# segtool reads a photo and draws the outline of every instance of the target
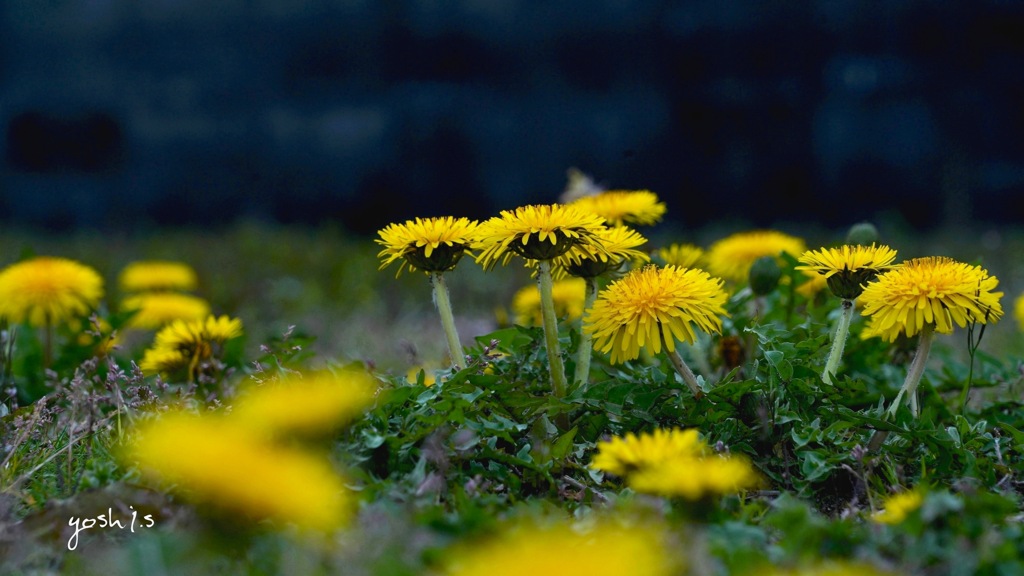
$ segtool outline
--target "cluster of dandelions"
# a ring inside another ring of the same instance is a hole
[[[342,476],[331,464],[327,453],[316,447],[303,445],[302,441],[326,435],[347,423],[372,402],[378,386],[367,372],[346,369],[338,371],[295,374],[245,389],[234,400],[230,411],[196,413],[181,409],[154,414],[140,420],[122,456],[123,461],[137,468],[150,483],[168,487],[199,506],[256,522],[269,521],[279,526],[290,525],[306,531],[329,531],[343,527],[355,512],[357,500]]]
[[[182,262],[162,260],[146,260],[133,262],[124,267],[118,277],[118,284],[122,295],[120,310],[131,314],[126,327],[145,330],[155,330],[177,320],[191,321],[207,317],[211,311],[210,303],[193,293],[198,288],[198,276],[190,266]]]

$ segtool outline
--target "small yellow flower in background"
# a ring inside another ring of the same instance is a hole
[[[1019,326],[1021,330],[1024,330],[1024,292],[1015,300],[1014,310],[1014,314]]]
[[[877,275],[896,267],[893,263],[897,252],[886,245],[851,245],[847,244],[836,248],[823,248],[817,251],[811,250],[804,252],[798,259],[800,263],[795,269],[813,272],[823,276],[834,295],[851,301],[860,295],[865,284],[875,279]]]
[[[564,254],[552,260],[552,275],[557,279],[568,275],[585,278],[593,278],[617,270],[627,261],[640,262],[647,262],[651,259],[647,254],[637,249],[646,243],[647,239],[631,228],[624,226],[613,226],[601,230],[598,234],[600,240],[598,244],[584,244],[576,245]],[[537,261],[530,261],[528,265],[535,266]]]
[[[812,298],[820,292],[828,287],[828,281],[824,276],[811,271],[803,270],[802,273],[808,279],[800,284],[796,287],[796,292],[806,298]]]
[[[616,363],[637,358],[642,347],[651,346],[654,353],[659,353],[663,344],[670,351],[675,351],[675,339],[690,343],[697,339],[693,325],[705,332],[718,334],[721,330],[721,316],[727,315],[724,306],[728,298],[722,287],[722,281],[699,269],[686,269],[669,266],[662,268],[649,265],[613,282],[599,294],[593,308],[585,319],[584,330],[594,334],[594,349],[611,354],[611,362]]]
[[[414,366],[407,371],[406,376],[406,381],[410,384],[416,384],[418,381],[420,371],[424,372],[424,379],[423,384],[427,387],[433,386],[436,382],[436,377],[434,373],[434,369],[424,366]]]
[[[173,292],[152,292],[132,295],[124,299],[121,306],[121,310],[135,310],[136,312],[127,323],[128,327],[146,330],[157,329],[176,320],[194,320],[204,318],[210,314],[210,305],[203,299],[192,295]]]
[[[22,261],[11,265],[0,272],[0,316],[14,323],[27,322],[34,326],[53,326],[62,324],[73,318],[85,316],[88,312],[96,308],[104,294],[102,277],[92,268],[70,259],[44,256]]]
[[[407,265],[410,271],[422,270],[426,272],[445,272],[453,269],[464,254],[468,252],[475,237],[479,223],[468,219],[449,217],[417,218],[401,224],[393,223],[378,232],[379,238],[374,241],[384,247],[377,255],[382,259],[381,270],[397,260],[402,260],[395,277],[397,277]]]
[[[635,471],[657,465],[669,460],[697,458],[706,455],[710,448],[700,438],[697,429],[657,429],[650,433],[643,433],[638,436],[630,431],[625,437],[615,437],[597,444],[598,451],[591,463],[591,468],[620,476],[625,476]]]
[[[861,297],[863,307],[862,314],[871,319],[861,336],[865,338],[878,336],[892,343],[901,334],[911,337],[923,330],[925,326],[932,326],[937,333],[952,333],[954,323],[963,329],[970,321],[984,324],[997,321],[1004,314],[999,300],[1004,293],[992,291],[998,286],[998,279],[980,267],[959,262],[948,257],[925,257],[907,261],[900,267],[884,273],[866,287]]]
[[[196,272],[188,265],[181,262],[155,260],[133,262],[124,267],[119,276],[119,287],[124,292],[138,292],[161,291],[167,290],[188,291],[194,290],[198,284]]]
[[[750,269],[756,260],[764,256],[777,257],[784,252],[796,257],[804,253],[806,248],[803,240],[775,230],[757,230],[746,232],[736,233],[718,241],[711,245],[705,255],[709,272],[728,281],[743,283],[747,281]]]
[[[672,244],[654,251],[653,256],[661,261],[665,265],[670,265],[682,268],[703,268],[705,265],[704,259],[705,253],[704,249],[696,245],[684,243],[682,244]]]
[[[623,438],[617,437],[598,443],[598,451],[591,463],[591,468],[625,477],[628,485],[638,492],[696,500],[709,496],[731,494],[757,486],[761,479],[745,457],[718,455],[700,438],[696,429],[659,429],[651,433],[636,435],[629,433]]]
[[[881,510],[872,514],[871,519],[876,522],[886,524],[898,524],[904,521],[908,515],[920,508],[923,503],[923,493],[919,490],[910,490],[894,494],[889,496],[883,501]]]
[[[473,247],[481,251],[475,260],[486,269],[490,269],[500,261],[504,265],[516,254],[528,260],[540,260],[547,261],[562,255],[577,246],[587,246],[599,253],[606,252],[600,239],[606,227],[604,219],[592,213],[582,211],[569,205],[554,204],[550,205],[531,205],[502,211],[500,215],[483,222],[477,230],[477,241]]]
[[[138,465],[144,477],[171,485],[195,503],[220,509],[254,521],[268,519],[310,530],[331,530],[344,525],[353,513],[353,498],[325,455],[277,445],[224,417],[169,412],[140,424],[125,455],[126,460]]]
[[[202,320],[177,320],[158,331],[152,347],[146,350],[139,366],[145,372],[157,372],[167,374],[187,368],[191,377],[199,362],[211,358],[214,353],[214,346],[221,345],[228,340],[241,336],[242,332],[242,320],[223,316],[209,316]]]
[[[282,381],[271,381],[245,391],[236,399],[231,415],[233,420],[256,431],[269,434],[290,433],[309,435],[329,432],[345,424],[372,403],[378,385],[366,371],[345,368],[336,374],[328,371],[287,376]]]
[[[562,576],[666,576],[679,573],[681,566],[669,556],[663,532],[649,526],[623,526],[606,520],[589,527],[579,526],[563,522],[539,526],[531,524],[516,525],[488,541],[471,546],[456,547],[444,573],[448,576],[477,576],[485,574],[489,576],[555,575]]]
[[[560,318],[565,318],[571,321],[582,317],[584,312],[585,292],[585,281],[581,278],[568,278],[561,280],[554,281],[552,285],[552,292],[556,316]],[[523,287],[513,295],[512,308],[515,315],[515,323],[525,326],[540,326],[542,322],[541,302],[539,289],[535,283]]]
[[[653,225],[659,222],[667,211],[666,205],[660,201],[656,194],[648,190],[610,190],[579,198],[568,205],[600,216],[607,220],[610,225],[630,224],[639,225]]]

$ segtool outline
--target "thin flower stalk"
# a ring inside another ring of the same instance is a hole
[[[441,318],[442,325],[447,341],[452,364],[458,369],[462,369],[465,365],[465,355],[456,328],[448,289],[442,272],[431,272],[430,277],[433,290],[433,300]]]
[[[558,340],[558,334],[557,319],[555,313],[553,295],[553,280],[551,274],[551,263],[547,260],[543,260],[538,263],[538,283],[541,299],[543,328],[549,360],[549,369],[552,381],[552,392],[556,398],[563,398],[567,392],[568,386]]]
[[[576,371],[574,381],[575,385],[579,387],[585,387],[589,379],[590,366],[592,357],[593,337],[592,332],[582,331],[578,348],[577,353]],[[598,282],[596,277],[586,277],[584,313],[590,310],[593,306],[597,296],[598,290]]]
[[[916,393],[917,388],[922,378],[935,334],[934,326],[926,323],[920,332],[918,346],[904,383],[886,414],[890,417],[894,416],[905,395],[907,396],[911,411],[916,419],[919,415],[919,405]]]
[[[682,358],[677,349],[669,349],[665,352],[676,370],[690,389],[695,397],[701,397],[703,393],[697,380],[695,375]]]
[[[834,376],[841,361],[855,307],[853,300],[843,299],[841,305],[841,313],[838,321],[829,355],[822,376],[823,381],[827,384],[832,385]]]

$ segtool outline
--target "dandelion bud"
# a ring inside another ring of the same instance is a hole
[[[869,222],[861,222],[850,227],[846,239],[846,244],[867,246],[878,242],[879,238],[879,234],[877,228]]]

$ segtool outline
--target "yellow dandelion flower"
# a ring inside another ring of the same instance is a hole
[[[139,292],[173,290],[189,291],[195,289],[198,283],[195,271],[188,265],[182,262],[153,260],[133,262],[127,265],[121,272],[118,278],[120,289],[125,292]]]
[[[669,556],[663,532],[649,526],[623,526],[604,521],[590,527],[579,527],[568,523],[540,526],[530,524],[516,525],[490,541],[457,548],[452,554],[445,572],[447,576],[477,575],[486,574],[490,576],[520,576],[524,574],[571,576],[665,576],[678,573],[681,567]]]
[[[448,217],[418,218],[401,224],[393,223],[378,232],[379,238],[374,241],[384,247],[377,255],[382,259],[381,270],[397,260],[403,260],[396,274],[396,278],[407,265],[411,272],[418,269],[428,272],[443,272],[453,269],[463,255],[469,251],[477,230],[479,223],[465,218]]]
[[[775,230],[757,230],[733,234],[712,244],[705,255],[708,265],[708,271],[717,276],[729,281],[740,283],[746,282],[751,267],[756,260],[764,256],[777,257],[784,252],[796,257],[804,253],[806,246],[802,239]]]
[[[605,229],[604,219],[594,214],[582,211],[569,205],[554,204],[550,205],[533,205],[502,211],[500,216],[492,218],[482,223],[478,229],[477,238],[474,248],[481,250],[475,259],[487,270],[500,261],[504,265],[516,254],[528,260],[550,260],[565,253],[575,246],[588,245],[598,252],[605,252],[599,236]]]
[[[867,285],[861,297],[863,315],[871,318],[861,337],[879,336],[892,343],[902,333],[911,338],[927,325],[933,326],[937,333],[952,333],[954,323],[963,329],[969,322],[985,323],[998,321],[1003,313],[1000,301],[1003,292],[993,292],[999,280],[980,267],[962,263],[946,257],[925,257],[907,261],[900,267],[879,275],[875,281]]]
[[[707,497],[737,493],[759,486],[760,478],[747,458],[739,456],[708,455],[703,457],[685,457],[669,459],[655,465],[638,469],[627,476],[627,484],[638,492],[669,497],[680,497],[690,500],[697,500]]]
[[[125,310],[133,310],[137,312],[127,322],[127,327],[147,330],[159,328],[176,320],[193,320],[204,318],[210,314],[210,305],[201,298],[187,294],[172,292],[149,292],[132,295],[123,300],[121,308]]]
[[[140,425],[125,455],[127,461],[137,464],[143,475],[152,480],[173,485],[186,497],[199,504],[211,506],[257,521],[267,519],[312,530],[330,530],[343,525],[353,512],[353,499],[326,457],[274,444],[225,418],[169,412]]]
[[[1021,330],[1024,330],[1024,292],[1015,300],[1014,310],[1014,314],[1017,321]]]
[[[637,249],[646,243],[647,239],[634,230],[625,226],[613,226],[602,230],[598,233],[600,250],[593,244],[580,244],[572,247],[569,251],[553,260],[552,277],[559,278],[568,275],[585,278],[593,278],[617,270],[627,261],[649,262],[650,258],[647,254]],[[530,265],[537,265],[534,260]]]
[[[429,387],[436,384],[437,379],[433,368],[425,366],[415,366],[408,369],[406,373],[406,381],[410,384],[417,384],[421,370],[424,374],[424,378],[423,382],[424,386]]]
[[[597,451],[590,465],[591,468],[620,476],[626,476],[640,470],[660,465],[668,461],[699,458],[709,452],[709,446],[700,438],[697,429],[657,429],[652,432],[638,435],[630,432],[624,437],[615,437],[597,444]]]
[[[896,267],[893,263],[897,252],[886,245],[853,245],[847,244],[836,248],[825,248],[815,251],[806,251],[798,259],[801,264],[795,267],[799,270],[814,272],[823,276],[834,295],[847,300],[855,300],[862,292],[865,284],[875,279],[877,275]]]
[[[585,292],[585,281],[581,278],[568,278],[552,282],[552,293],[556,316],[560,318],[565,318],[571,321],[582,317],[584,312]],[[541,301],[540,292],[536,284],[531,284],[523,287],[513,295],[512,308],[515,315],[515,322],[523,326],[540,326],[542,322]]]
[[[724,306],[728,297],[722,287],[722,281],[711,277],[703,270],[677,268],[673,266],[661,268],[649,265],[613,282],[600,293],[591,311],[587,314],[583,329],[594,336],[594,348],[602,352],[610,352],[612,363],[638,358],[641,347],[650,345],[655,353],[659,353],[663,342],[668,351],[675,351],[675,339],[690,343],[696,340],[695,326],[704,332],[717,333],[721,331],[721,316],[727,315]]]
[[[0,316],[14,323],[26,321],[33,326],[52,326],[62,324],[73,318],[84,316],[98,305],[103,295],[103,279],[94,269],[70,259],[43,256],[12,264],[0,272]]]
[[[231,416],[238,423],[269,434],[294,433],[309,435],[328,432],[344,424],[358,414],[373,401],[377,386],[372,377],[364,371],[345,369],[336,374],[329,372],[321,372],[290,376],[281,381],[270,382],[251,388],[235,401]]]
[[[882,510],[872,514],[871,519],[876,522],[886,524],[897,524],[901,523],[913,512],[921,507],[924,499],[923,494],[920,490],[910,490],[897,493],[886,497],[882,504]]]
[[[693,244],[681,243],[683,244],[673,244],[659,249],[654,252],[653,256],[658,259],[666,265],[670,265],[682,268],[703,268],[705,264],[704,260],[705,252],[702,248]]]
[[[205,319],[195,320],[175,320],[156,333],[153,346],[145,351],[139,366],[144,372],[156,372],[168,374],[187,368],[192,372],[200,362],[213,356],[215,346],[242,335],[242,325],[241,320],[223,316],[209,316]]]
[[[629,191],[625,190],[609,190],[592,195],[580,197],[569,205],[603,217],[611,224],[616,225],[628,224],[643,225],[653,225],[659,222],[666,212],[666,205],[660,201],[656,194],[648,190]]]

